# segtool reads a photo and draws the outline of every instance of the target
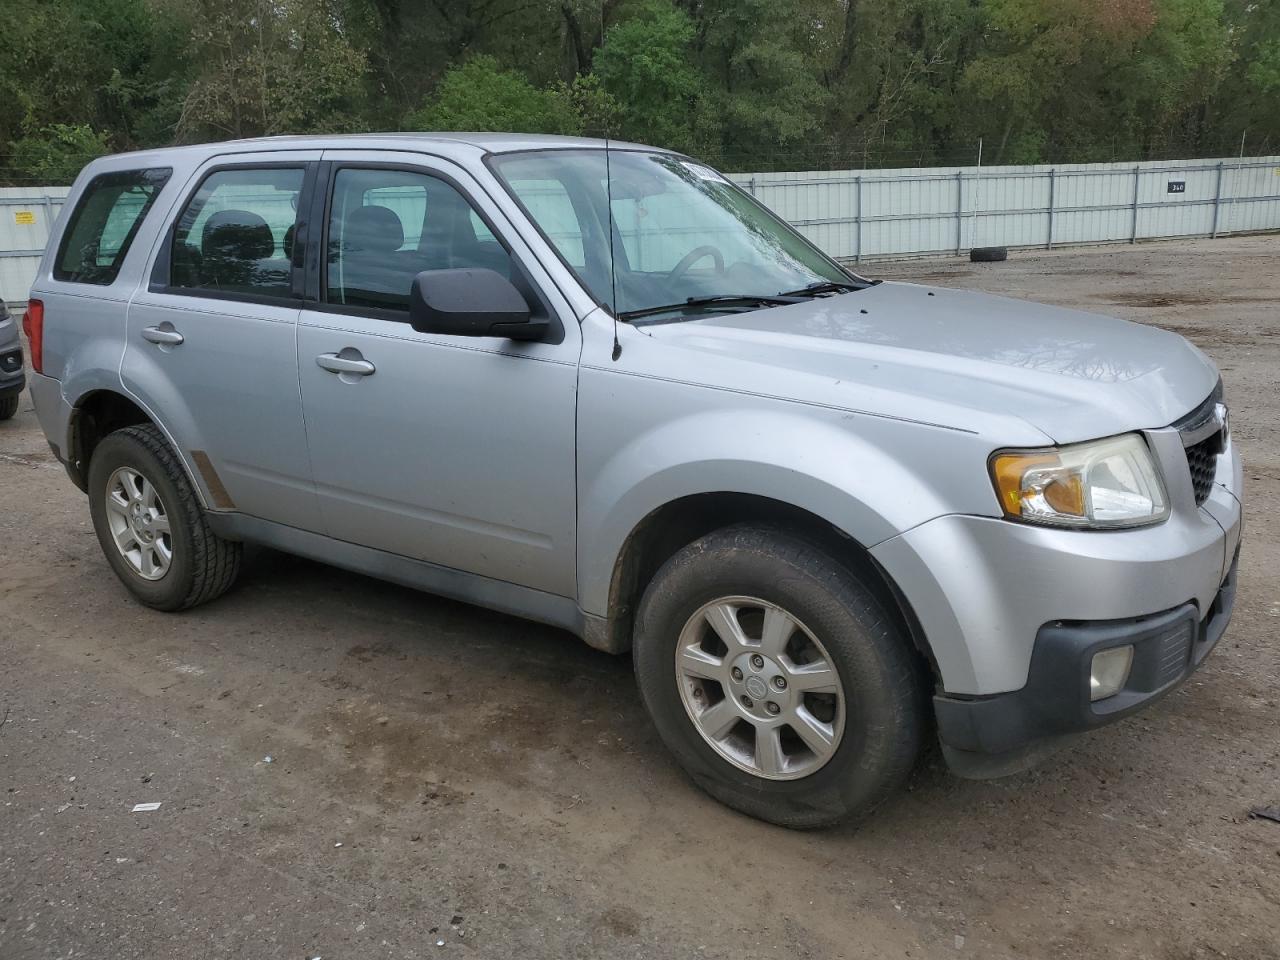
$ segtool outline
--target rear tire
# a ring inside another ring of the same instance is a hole
[[[0,421],[9,420],[15,416],[19,407],[19,395],[16,394],[0,398]]]
[[[88,489],[93,525],[107,560],[125,586],[143,604],[166,612],[186,609],[219,597],[234,584],[241,562],[241,543],[224,540],[214,533],[178,459],[158,427],[148,424],[128,427],[109,434],[94,450],[88,472]]]
[[[681,549],[663,565],[645,591],[637,612],[633,657],[642,698],[664,742],[696,784],[726,805],[756,818],[792,828],[814,828],[868,815],[901,785],[917,760],[925,725],[919,673],[913,650],[873,595],[850,571],[819,546],[779,529],[745,524],[718,530]]]

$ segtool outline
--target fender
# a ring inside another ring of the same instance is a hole
[[[683,406],[698,412],[666,421],[658,410],[650,429],[637,431],[598,460],[591,456],[619,431],[602,428],[598,417],[580,427],[578,571],[580,605],[587,614],[607,616],[612,572],[630,533],[654,510],[689,495],[720,492],[755,495],[793,505],[823,519],[867,549],[936,516],[958,511],[994,515],[998,509],[986,472],[986,446],[974,435],[939,428],[703,390],[697,401]],[[955,461],[956,471],[937,471],[937,461]],[[723,402],[720,409],[704,409],[716,396]],[[642,403],[626,405],[633,413],[647,409]],[[933,461],[934,470],[923,469],[923,460]],[[920,442],[905,442],[913,430]]]
[[[202,506],[207,509],[210,502],[205,489],[192,465],[184,448],[178,443],[170,427],[156,412],[155,407],[126,386],[121,376],[125,342],[121,332],[125,325],[121,319],[118,330],[112,329],[109,335],[95,336],[81,340],[74,351],[67,352],[59,387],[61,400],[51,424],[44,425],[48,435],[61,438],[60,448],[67,463],[73,459],[75,447],[73,434],[79,411],[89,397],[98,392],[116,393],[134,402],[162,432],[177,455]]]
[[[129,363],[134,367],[130,381],[125,381],[123,362],[117,389],[141,408],[163,433],[182,465],[203,509],[213,511],[215,500],[200,471],[193,468],[190,451],[206,449],[194,416],[181,391],[175,389],[171,378],[158,367],[155,357],[142,350],[134,350]],[[138,388],[143,382],[164,387],[163,395],[154,397]],[[165,416],[161,417],[156,410],[165,410]]]

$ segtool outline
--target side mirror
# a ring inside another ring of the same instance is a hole
[[[426,270],[415,275],[408,300],[410,325],[419,332],[461,336],[495,336],[518,340],[539,340],[545,333],[549,325],[546,319],[532,319],[527,301],[510,281],[495,271],[482,268]]]

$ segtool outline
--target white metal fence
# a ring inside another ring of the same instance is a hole
[[[40,259],[59,211],[69,191],[69,187],[0,187],[0,299],[12,302],[25,302]]]
[[[846,260],[962,252],[974,246],[1043,247],[1217,235],[1280,229],[1280,156],[1215,160],[1060,165],[832,171],[733,175],[733,179],[830,254]]]
[[[1184,237],[1211,237],[1232,233],[1280,230],[1280,156],[1213,160],[1029,166],[927,168],[734,174],[730,177],[836,258],[854,260],[963,252],[972,246],[1048,247]],[[23,302],[58,212],[69,190],[64,187],[0,187],[0,297],[12,302]]]

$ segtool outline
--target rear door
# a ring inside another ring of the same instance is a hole
[[[571,310],[495,204],[465,170],[444,160],[376,152],[326,151],[326,204],[323,246],[316,245],[318,302],[303,309],[298,332],[299,373],[316,488],[328,533],[339,539],[565,596],[574,596],[575,478],[575,411],[580,332]],[[418,333],[407,324],[409,284],[420,270],[468,266],[492,268],[524,285],[533,310],[548,315],[556,332],[541,343],[519,343],[496,337],[465,337]]]
[[[149,280],[129,307],[122,376],[125,386],[159,417],[195,468],[211,505],[313,531],[322,527],[311,479],[297,375],[296,329],[303,287],[302,257],[307,201],[320,153],[315,151],[221,157],[208,162],[196,173],[171,215],[171,222],[154,255]]]

